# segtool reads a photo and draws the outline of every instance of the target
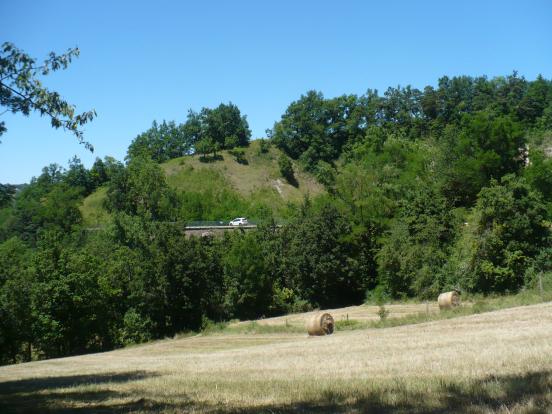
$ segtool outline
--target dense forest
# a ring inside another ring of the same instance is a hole
[[[283,227],[268,206],[261,206],[257,231],[228,233],[222,237],[186,237],[178,223],[189,219],[190,195],[169,186],[159,163],[182,156],[196,156],[215,164],[220,150],[230,150],[238,162],[245,162],[242,148],[250,144],[251,134],[246,118],[232,103],[189,112],[185,123],[158,122],[131,142],[124,162],[109,157],[98,159],[89,170],[75,157],[66,169],[54,164],[46,167],[25,186],[0,185],[0,364],[105,350],[203,328],[213,321],[256,318],[315,308],[328,308],[361,303],[375,293],[391,298],[433,298],[444,289],[454,288],[481,294],[510,293],[535,286],[539,275],[552,282],[552,82],[540,76],[531,82],[514,73],[505,77],[444,77],[421,90],[408,86],[356,95],[328,98],[313,90],[291,103],[260,144],[261,152],[272,146],[281,150],[280,167],[282,178],[294,184],[294,164],[316,177],[327,191],[290,208]],[[85,197],[102,187],[107,191],[105,206],[112,218],[110,224],[97,230],[85,227],[79,207]],[[204,209],[196,209],[194,219],[201,220]]]

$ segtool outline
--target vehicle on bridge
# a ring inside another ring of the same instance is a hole
[[[249,223],[247,219],[242,217],[243,218],[236,218],[229,222],[230,227],[231,226],[235,226],[248,225]]]

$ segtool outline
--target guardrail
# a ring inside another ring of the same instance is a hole
[[[250,229],[257,228],[257,224],[250,224],[248,225],[242,225],[236,226],[228,225],[206,226],[186,226],[185,225],[184,230],[209,230],[222,229],[220,230],[229,229]]]
[[[257,228],[259,225],[252,223],[245,225],[239,225],[233,226],[228,224],[224,225],[218,224],[211,225],[207,224],[193,224],[181,225],[184,223],[176,222],[167,222],[174,225],[181,226],[182,231],[205,230],[227,230],[246,229],[248,230]],[[109,226],[105,225],[100,225],[102,226],[89,227],[84,230],[88,231],[98,231],[106,229]],[[278,224],[274,227],[280,228],[284,225]]]

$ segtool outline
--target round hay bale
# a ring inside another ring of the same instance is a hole
[[[443,293],[438,296],[438,301],[439,309],[450,309],[456,307],[460,305],[460,295],[458,291],[455,290]]]
[[[318,336],[329,335],[333,333],[334,329],[334,320],[332,316],[328,313],[317,313],[308,319],[306,325],[307,331],[310,336]]]

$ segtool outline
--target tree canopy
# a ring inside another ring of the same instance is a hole
[[[531,82],[515,73],[505,77],[441,77],[436,86],[388,88],[381,96],[374,89],[361,96],[345,95],[329,99],[312,90],[290,104],[256,152],[237,147],[248,145],[250,134],[245,116],[232,104],[189,112],[186,123],[158,122],[131,143],[125,164],[110,157],[96,160],[89,170],[75,156],[65,168],[52,163],[26,186],[0,185],[0,364],[110,349],[208,327],[214,322],[264,317],[328,307],[354,305],[375,297],[432,299],[445,289],[457,288],[479,294],[502,294],[535,288],[537,281],[548,289],[552,284],[552,82],[540,76]],[[281,186],[281,176],[297,187],[306,175],[324,185],[326,192],[287,204],[285,210],[274,210],[271,204],[281,189],[260,188],[245,196],[220,179],[217,152],[228,148],[242,171],[261,159],[270,168],[270,180]],[[215,220],[244,215],[244,210],[260,223],[255,230],[189,238],[182,230],[189,220]],[[213,164],[194,167],[185,159],[160,165],[167,160],[196,152]],[[98,226],[87,224],[83,212],[93,204],[106,216]],[[187,179],[182,187],[173,186],[174,171]],[[255,198],[263,191],[270,202]]]
[[[209,153],[215,153],[221,149],[231,149],[248,145],[251,134],[245,115],[242,116],[239,109],[235,104],[221,104],[213,109],[203,107],[199,113],[189,110],[185,124],[176,125],[174,121],[168,122],[164,121],[160,124],[154,121],[151,128],[134,139],[128,148],[127,159],[131,159],[138,156],[144,156],[149,157],[158,162],[162,162],[196,152],[205,155]]]

